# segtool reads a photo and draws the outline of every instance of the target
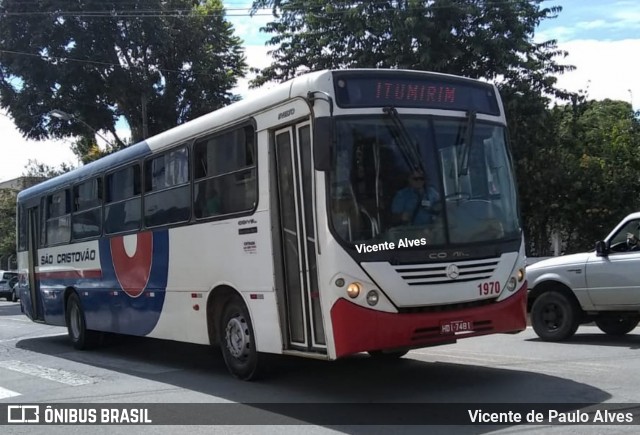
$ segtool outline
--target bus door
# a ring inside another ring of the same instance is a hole
[[[27,224],[28,272],[29,304],[25,308],[28,312],[30,318],[35,321],[37,320],[44,321],[42,297],[40,290],[40,283],[39,274],[35,271],[39,264],[38,254],[39,238],[39,206],[27,208]]]
[[[274,257],[283,264],[276,265],[278,294],[280,306],[284,307],[281,318],[286,326],[285,340],[289,349],[327,353],[318,286],[316,248],[316,229],[314,215],[314,185],[311,142],[311,124],[307,121],[275,132],[275,162],[279,217],[279,240],[275,245],[280,247],[281,254]]]

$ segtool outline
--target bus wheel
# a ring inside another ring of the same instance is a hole
[[[378,351],[369,351],[368,353],[371,357],[381,361],[396,360],[402,357],[408,353],[408,350],[386,351],[376,350]]]
[[[68,331],[68,335],[74,347],[79,350],[89,349],[97,344],[99,337],[99,333],[96,331],[87,330],[86,327],[85,316],[78,297],[76,293],[72,293],[68,299],[66,307],[66,322]]]
[[[538,296],[533,304],[531,311],[531,323],[536,334],[545,341],[556,342],[566,340],[575,334],[579,324],[579,310],[574,302],[570,300],[567,296],[559,292],[553,291],[549,291]]]
[[[639,322],[638,318],[612,315],[610,316],[604,316],[594,320],[599,329],[609,335],[618,336],[624,335],[635,329]]]
[[[242,380],[249,380],[253,379],[257,376],[258,360],[258,354],[256,350],[255,337],[248,312],[244,303],[239,298],[235,297],[228,301],[223,310],[219,331],[219,340],[222,353],[226,366],[232,375]]]

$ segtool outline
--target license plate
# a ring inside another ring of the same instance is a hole
[[[455,320],[451,321],[441,322],[441,334],[448,334],[455,333],[468,332],[473,330],[473,325],[471,321],[465,320]]]

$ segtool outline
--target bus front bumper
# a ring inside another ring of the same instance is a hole
[[[526,329],[526,307],[527,287],[526,280],[524,285],[512,296],[500,302],[480,307],[439,312],[409,313],[388,313],[365,308],[343,299],[338,300],[331,309],[331,315],[336,354],[336,358],[359,352],[381,350],[416,348],[453,343],[459,339],[496,333],[516,333]]]

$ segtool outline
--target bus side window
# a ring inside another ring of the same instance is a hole
[[[70,193],[69,189],[65,189],[48,196],[46,200],[46,216],[45,225],[46,231],[45,233],[47,245],[53,245],[65,242],[69,242],[71,233],[70,222]]]
[[[190,197],[190,185],[188,149],[183,146],[151,159],[145,161],[145,190],[144,215],[145,225],[149,227],[187,221],[190,217],[191,212]]]
[[[140,187],[140,166],[136,164],[122,169],[105,177],[106,190],[104,222],[105,232],[110,234],[119,232],[135,230],[140,228],[140,195],[141,191]]]
[[[95,178],[77,185],[73,189],[73,212],[71,220],[72,222],[72,235],[73,239],[80,239],[98,236],[102,233],[102,219],[101,215],[102,195],[102,178]]]
[[[123,230],[125,221],[125,211],[124,207],[125,205],[124,201],[119,203],[111,204],[106,207],[105,218],[105,233],[115,233]]]
[[[254,128],[250,126],[245,126],[218,135],[206,137],[197,141],[194,146],[195,161],[196,166],[194,176],[195,202],[194,206],[196,219],[247,211],[253,209],[257,200],[257,185],[255,159]]]

